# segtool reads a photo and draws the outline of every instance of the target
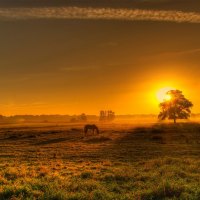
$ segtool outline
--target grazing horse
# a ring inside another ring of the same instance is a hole
[[[88,124],[84,126],[84,134],[86,135],[88,132],[88,130],[92,131],[93,136],[95,132],[98,134],[99,134],[99,130],[97,126],[94,124],[90,125],[92,124]]]

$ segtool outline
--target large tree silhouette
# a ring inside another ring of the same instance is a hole
[[[158,116],[159,119],[163,120],[167,118],[167,119],[171,119],[175,121],[173,122],[176,123],[177,119],[187,119],[190,117],[191,111],[191,107],[193,106],[192,102],[185,98],[181,91],[179,90],[171,90],[166,93],[170,98],[168,100],[164,100],[159,106],[161,110],[160,114]]]

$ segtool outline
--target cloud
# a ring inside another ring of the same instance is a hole
[[[199,54],[200,52],[200,48],[196,48],[198,49],[192,49],[177,51],[165,52],[152,55],[148,56],[142,57],[142,59],[147,58],[151,58],[156,59],[166,57],[164,58],[169,57],[174,57],[178,58],[176,57],[181,56],[187,57],[185,56]]]
[[[132,9],[127,9],[105,8],[89,8],[83,7],[85,8],[77,7],[48,7],[44,8],[0,8],[0,20],[20,20],[25,19],[23,20],[30,19],[93,19],[116,20],[127,20],[131,21],[142,20],[158,21],[175,22],[182,23],[180,22],[196,23],[200,23],[200,13],[191,12],[175,11],[154,10]]]
[[[102,43],[97,46],[101,47],[117,47],[119,44],[116,42],[104,42],[106,43]]]
[[[199,54],[200,53],[200,49],[198,47],[197,49],[193,49],[180,51],[172,52],[167,52],[159,55],[166,56],[180,56],[184,55],[184,56],[189,54],[193,54],[191,55],[198,53]]]
[[[89,71],[98,69],[100,67],[96,66],[87,66],[85,67],[64,67],[60,69],[61,71],[66,72],[76,72],[79,71],[77,72],[82,71],[88,71],[89,69]]]
[[[8,109],[10,108],[14,109],[12,108],[16,109],[30,107],[28,108],[33,107],[37,107],[44,106],[47,104],[44,102],[37,102],[23,103],[16,103],[12,101],[8,102],[10,103],[4,104],[0,104],[1,107],[4,107]]]

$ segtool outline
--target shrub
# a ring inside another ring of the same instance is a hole
[[[84,179],[89,179],[93,177],[93,174],[90,172],[82,172],[81,174],[81,178]]]

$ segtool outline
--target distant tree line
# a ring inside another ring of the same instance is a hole
[[[99,120],[102,121],[106,122],[107,121],[113,121],[115,118],[115,113],[111,110],[105,111],[101,110],[100,112],[100,116]]]
[[[87,117],[85,113],[80,114],[82,115],[76,116],[71,118],[70,122],[74,123],[79,122],[87,122]]]

